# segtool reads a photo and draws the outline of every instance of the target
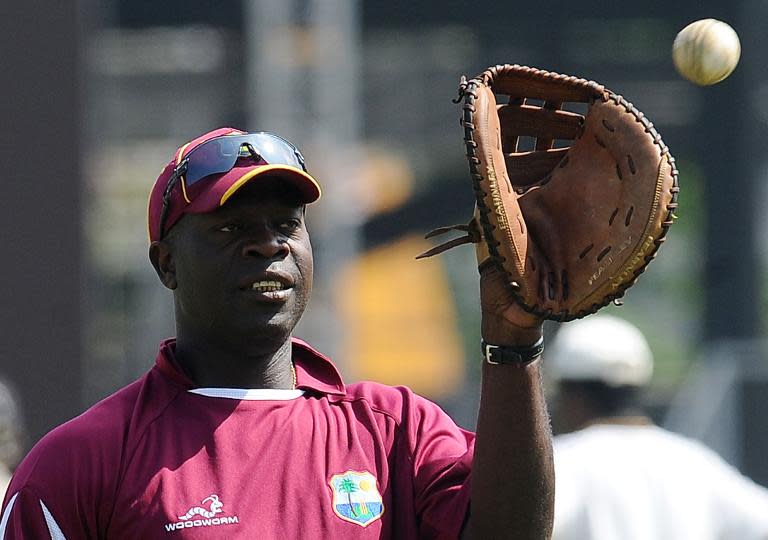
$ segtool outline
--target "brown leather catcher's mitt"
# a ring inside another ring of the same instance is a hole
[[[652,260],[674,218],[678,189],[675,162],[650,121],[627,100],[594,82],[518,65],[497,65],[468,81],[463,78],[458,91],[463,102],[462,127],[476,199],[476,215],[467,227],[453,227],[468,231],[470,236],[434,248],[421,256],[429,256],[469,240],[487,243],[491,262],[504,270],[511,293],[526,311],[547,319],[566,321],[583,317],[620,298]],[[448,227],[431,232],[428,237],[452,229]],[[528,141],[531,148],[520,148],[518,143]]]

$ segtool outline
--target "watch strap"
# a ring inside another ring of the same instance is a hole
[[[526,365],[532,362],[536,359],[541,356],[544,348],[542,335],[537,342],[528,347],[497,346],[487,343],[483,339],[481,342],[483,355],[487,363],[495,365],[502,364]]]

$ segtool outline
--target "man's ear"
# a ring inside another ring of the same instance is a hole
[[[175,263],[173,257],[171,246],[169,243],[162,241],[153,241],[149,247],[149,258],[160,280],[167,289],[174,290],[177,286]]]

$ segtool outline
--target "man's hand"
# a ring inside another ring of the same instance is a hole
[[[525,311],[515,300],[505,282],[505,274],[494,264],[489,261],[480,267],[480,289],[482,318],[481,333],[484,340],[488,343],[495,345],[523,347],[531,345],[542,336],[543,319]]]

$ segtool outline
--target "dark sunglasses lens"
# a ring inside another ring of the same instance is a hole
[[[284,140],[271,134],[263,133],[255,133],[247,136],[248,141],[264,159],[269,164],[280,164],[292,166],[300,169],[304,169],[304,165],[299,160],[296,149],[291,144]]]
[[[254,133],[241,136],[223,136],[205,142],[188,154],[185,181],[188,187],[209,175],[225,173],[232,169],[239,158],[261,158],[268,164],[278,164],[287,165],[305,170],[304,165],[299,158],[296,150],[291,144],[279,137],[266,133]],[[257,155],[253,156],[248,147],[249,145]]]
[[[233,167],[238,157],[238,152],[239,144],[232,140],[233,138],[222,137],[208,141],[197,148],[189,154],[185,179],[187,186],[190,186],[206,176],[227,172]]]

